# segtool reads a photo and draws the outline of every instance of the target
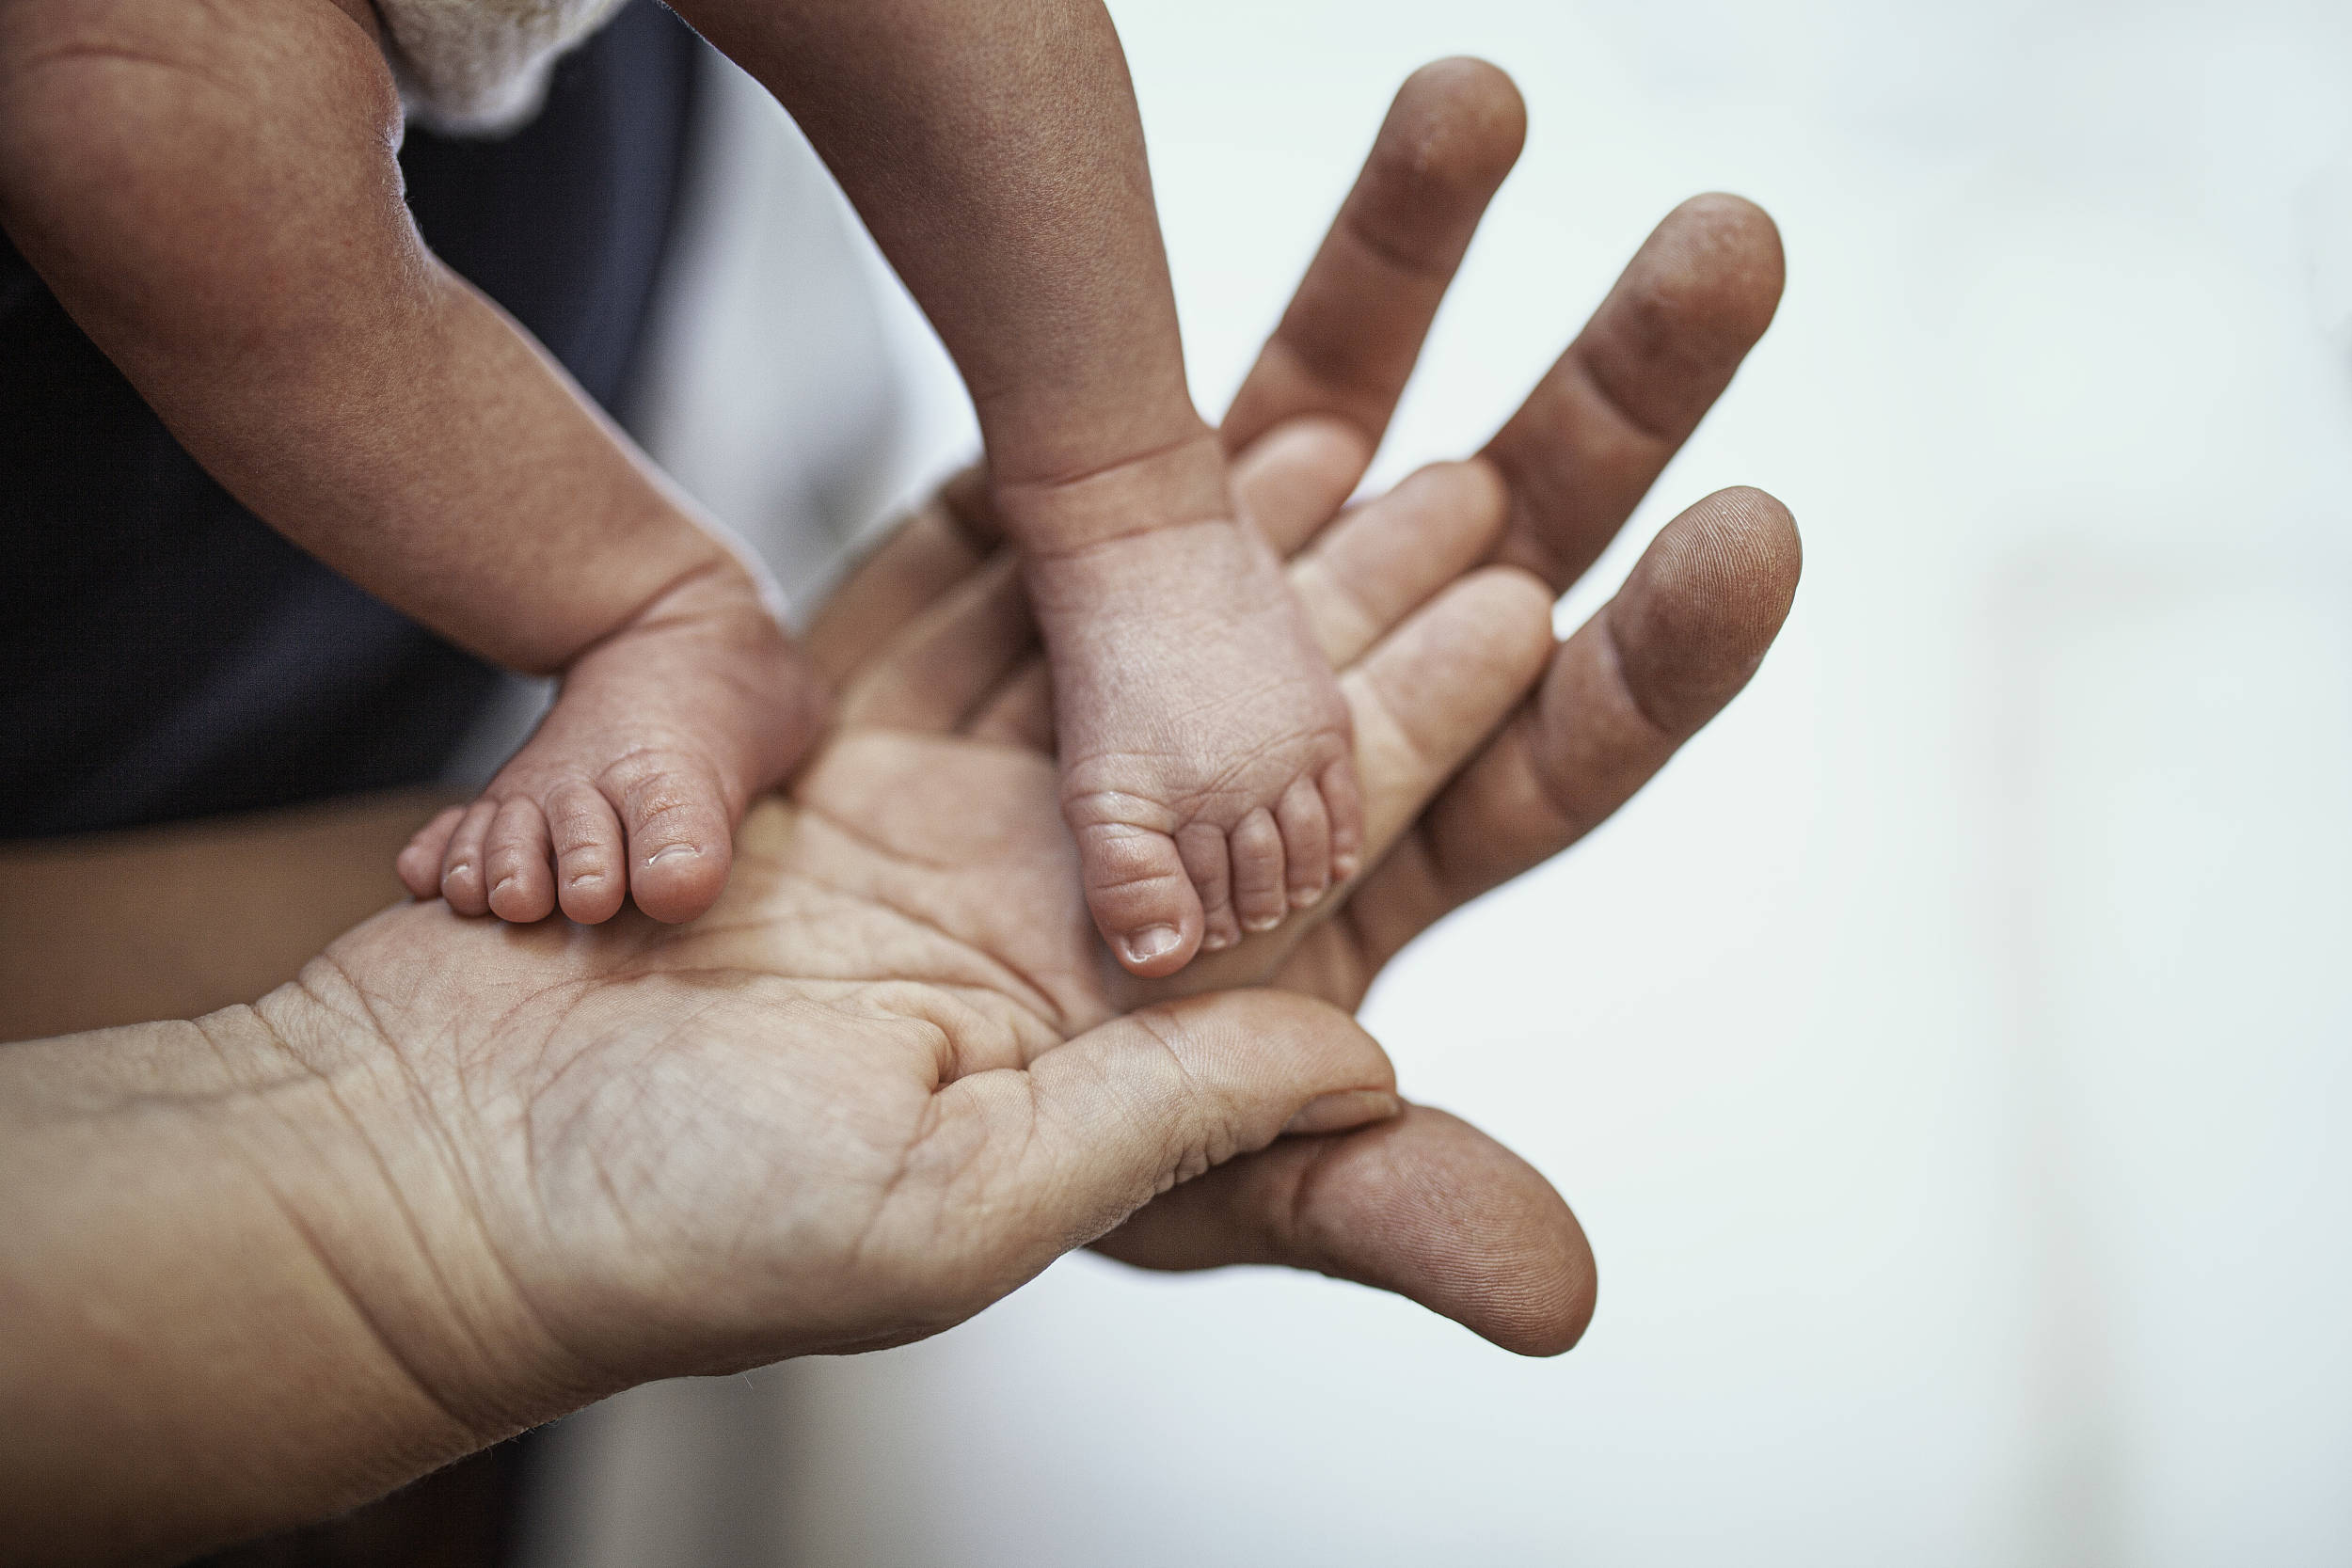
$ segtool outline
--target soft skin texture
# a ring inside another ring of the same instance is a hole
[[[822,695],[779,627],[766,587],[508,321],[424,249],[399,198],[400,108],[372,8],[358,0],[13,0],[0,10],[0,219],[60,298],[207,468],[265,521],[391,603],[488,658],[564,678],[549,718],[473,805],[437,816],[399,857],[405,884],[469,914],[603,921],[626,900],[668,922],[706,911],[726,879],[733,829],[752,797],[784,778],[821,723]],[[1312,903],[1355,865],[1360,832],[1345,707],[1282,586],[1277,562],[1235,514],[1220,444],[1192,409],[1132,89],[1108,16],[1095,0],[680,0],[679,12],[771,87],[807,131],[947,343],[974,395],[1002,515],[1027,555],[1031,592],[1056,668],[1064,812],[1076,834],[1096,924],[1131,969],[1157,975]]]
[[[1480,558],[1624,520],[1558,508],[1562,476],[1584,473],[1632,503],[1672,449],[1595,439],[1614,407],[1575,347],[1530,401],[1594,417],[1513,422],[1511,459],[1436,467],[1319,535],[1290,578],[1352,705],[1365,791],[1366,869],[1317,912],[1187,971],[1184,986],[1258,987],[1187,998],[1143,990],[1093,946],[1044,752],[1045,692],[1010,562],[993,559],[984,493],[954,487],[875,555],[811,631],[811,654],[845,683],[842,726],[793,791],[746,818],[740,872],[713,916],[690,927],[496,927],[424,902],[378,915],[253,1009],[0,1051],[0,1188],[23,1221],[1,1258],[0,1556],[40,1562],[163,1557],[346,1506],[524,1423],[644,1378],[907,1338],[967,1315],[1081,1241],[1147,1268],[1280,1261],[1399,1291],[1516,1351],[1550,1354],[1572,1345],[1593,1309],[1592,1260],[1567,1210],[1535,1172],[1457,1119],[1396,1103],[1387,1062],[1343,1014],[1399,945],[1464,899],[1563,848],[1641,784],[1753,673],[1791,601],[1799,553],[1786,513],[1754,491],[1708,498],[1667,527],[1618,596],[1564,645],[1549,645],[1546,584]],[[1444,157],[1375,159],[1238,404],[1261,413],[1237,488],[1276,550],[1295,549],[1351,490],[1391,409],[1453,262],[1407,278],[1350,270],[1401,232],[1464,240],[1507,161],[1479,133],[1510,88],[1491,68],[1451,61],[1410,81],[1388,127],[1437,127]],[[1708,198],[1670,216],[1579,341],[1629,345],[1614,365],[1688,429],[1745,351],[1708,329],[1733,304],[1761,329],[1778,288],[1778,242],[1759,212]],[[1658,330],[1624,336],[1629,309]]]
[[[960,0],[843,0],[779,7],[773,0],[683,0],[679,11],[771,87],[805,129],[940,331],[975,398],[997,516],[1022,552],[1030,598],[1051,661],[1063,813],[1075,837],[1096,927],[1126,967],[1154,977],[1313,905],[1358,863],[1361,828],[1344,705],[1282,585],[1278,562],[1235,510],[1219,441],[1193,410],[1134,100],[1115,32],[1096,0],[1030,0],[976,8]]]
[[[456,909],[533,920],[556,906],[581,921],[608,918],[630,894],[648,913],[677,920],[707,907],[724,879],[733,825],[753,795],[779,781],[820,728],[825,695],[778,625],[772,593],[511,321],[424,249],[400,197],[398,101],[364,0],[11,0],[0,8],[0,221],[67,307],[204,467],[260,517],[367,589],[478,654],[514,669],[564,675],[555,713],[487,789],[476,822],[409,849],[401,870],[413,891],[444,891]]]

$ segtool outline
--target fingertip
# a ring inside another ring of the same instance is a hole
[[[1739,248],[1777,266],[1785,261],[1782,238],[1774,219],[1758,203],[1732,192],[1705,192],[1683,200],[1669,214],[1669,221],[1704,227],[1721,246]]]
[[[1786,258],[1778,228],[1767,212],[1747,198],[1725,193],[1708,193],[1689,198],[1674,209],[1644,244],[1626,277],[1642,291],[1653,319],[1672,322],[1690,341],[1712,345],[1714,356],[1735,361],[1765,333],[1776,312],[1785,287]]]
[[[1486,196],[1501,183],[1523,149],[1527,126],[1526,103],[1510,75],[1493,63],[1474,56],[1452,56],[1424,64],[1410,74],[1399,89],[1380,135],[1380,144],[1414,157],[1413,172],[1419,180]]]
[[[1359,426],[1329,415],[1311,414],[1277,424],[1237,453],[1231,471],[1231,483],[1238,510],[1281,557],[1289,557],[1328,525],[1343,506],[1372,460],[1373,445]]]
[[[1739,554],[1743,570],[1728,574],[1747,586],[1749,597],[1784,614],[1792,600],[1803,568],[1802,538],[1792,514],[1775,496],[1753,486],[1734,485],[1709,495],[1686,513],[1688,530],[1703,530],[1719,541],[1724,552]]]
[[[1674,519],[1653,542],[1607,611],[1624,679],[1648,719],[1669,734],[1686,735],[1711,717],[1750,679],[1788,617],[1802,571],[1802,543],[1788,508],[1764,491],[1735,486],[1706,498]]]
[[[1401,1116],[1364,1126],[1325,1145],[1314,1212],[1295,1227],[1315,1267],[1405,1294],[1516,1354],[1554,1357],[1576,1346],[1593,1321],[1598,1276],[1588,1241],[1569,1206],[1537,1169],[1473,1127],[1445,1113],[1408,1104]]]
[[[1550,587],[1533,571],[1516,564],[1495,563],[1475,571],[1448,589],[1446,598],[1464,618],[1465,635],[1475,636],[1477,646],[1490,657],[1532,679],[1555,649],[1553,610],[1556,601]]]
[[[1509,520],[1511,497],[1509,482],[1491,460],[1475,456],[1466,459],[1434,462],[1410,472],[1391,493],[1399,502],[1411,504],[1418,517],[1432,520],[1449,535],[1480,542],[1490,548]]]

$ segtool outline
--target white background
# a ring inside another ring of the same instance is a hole
[[[1221,407],[1344,191],[1397,82],[1426,58],[1475,52],[1510,70],[1530,103],[1529,149],[1480,234],[1375,478],[1475,446],[1564,345],[1651,224],[1683,196],[1720,187],[1760,200],[1783,226],[1790,284],[1772,332],[1563,621],[1587,613],[1671,513],[1724,483],[1760,483],[1795,511],[1807,552],[1795,615],[1751,689],[1639,800],[1580,848],[1445,924],[1399,960],[1366,1011],[1411,1094],[1475,1119],[1540,1166],[1575,1204],[1601,1260],[1600,1309],[1586,1342],[1557,1362],[1519,1361],[1404,1303],[1322,1279],[1252,1271],[1171,1281],[1075,1258],[972,1323],[918,1347],[639,1396],[637,1435],[574,1442],[611,1479],[572,1519],[573,1560],[856,1564],[2344,1564],[2352,1554],[2352,12],[2315,5],[1452,0],[1440,5],[1159,0],[1114,6],[1136,73],[1200,404]],[[902,297],[884,297],[876,327],[899,367],[884,491],[936,474],[972,439],[952,379]],[[736,1464],[724,1487],[689,1477],[695,1443]]]

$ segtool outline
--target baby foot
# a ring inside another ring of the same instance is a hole
[[[470,806],[450,808],[419,832],[397,859],[403,883],[420,899],[440,894],[458,913],[532,923],[557,910],[583,924],[607,921],[631,895],[644,913],[668,923],[688,920],[708,910],[726,883],[734,829],[751,800],[784,778],[820,726],[823,690],[747,579],[692,583],[584,654],[564,673],[557,701],[533,735]]]
[[[1025,562],[1029,591],[1050,655],[1064,815],[1076,838],[1089,906],[1101,933],[1128,971],[1159,977],[1312,905],[1355,870],[1362,834],[1347,707],[1268,546],[1253,532],[1228,517],[1152,529]]]

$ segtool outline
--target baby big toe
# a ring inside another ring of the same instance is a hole
[[[686,769],[654,774],[626,792],[621,805],[628,844],[629,889],[642,911],[668,924],[688,921],[708,911],[723,889],[731,862],[732,827],[714,779]]]
[[[555,902],[549,866],[549,837],[546,819],[535,800],[516,796],[501,804],[485,838],[484,860],[487,908],[501,919],[519,925],[544,919],[552,911]]]
[[[1254,934],[1270,930],[1279,924],[1289,908],[1283,839],[1273,815],[1263,807],[1253,809],[1232,831],[1229,838],[1234,907],[1243,928]]]
[[[554,863],[555,897],[566,917],[580,924],[599,924],[616,914],[627,897],[624,843],[619,818],[601,792],[585,783],[576,781],[552,791],[547,804]]]
[[[1100,932],[1125,969],[1142,977],[1161,977],[1182,969],[1200,948],[1202,931],[1202,908],[1175,841],[1165,834],[1120,823],[1097,823],[1079,828],[1076,836],[1089,907]]]

